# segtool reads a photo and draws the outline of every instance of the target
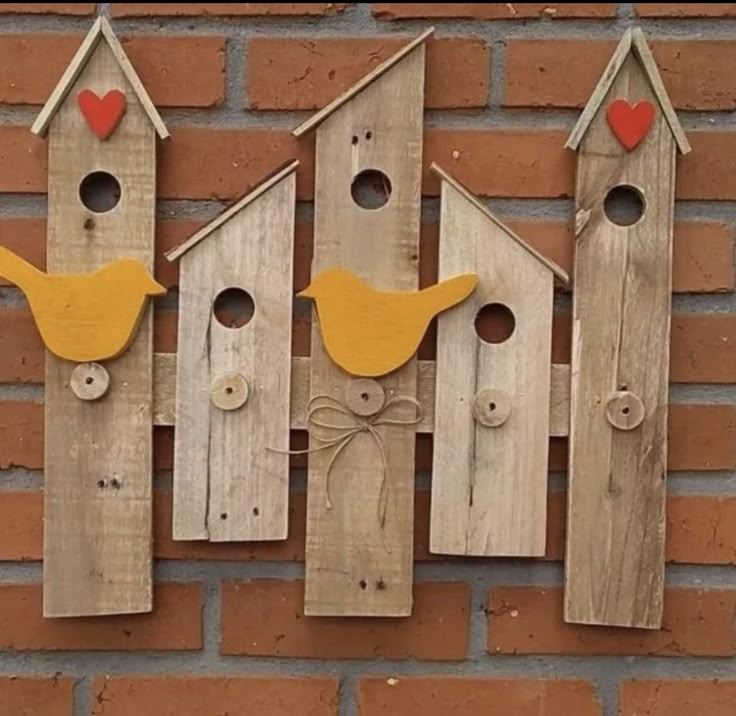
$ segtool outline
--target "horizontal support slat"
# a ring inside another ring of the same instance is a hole
[[[176,353],[155,353],[154,358],[154,424],[160,426],[175,425]],[[569,402],[570,366],[566,364],[552,364],[551,369],[550,435],[554,437],[563,437],[568,435],[569,418]],[[291,429],[302,430],[306,429],[306,416],[309,392],[310,357],[292,357],[291,396]],[[418,363],[418,399],[424,410],[423,420],[416,426],[419,433],[432,433],[434,423],[435,389],[435,361],[420,361]]]

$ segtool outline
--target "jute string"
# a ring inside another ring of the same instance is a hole
[[[382,408],[371,416],[358,416],[339,400],[327,394],[319,394],[311,398],[307,407],[306,421],[310,438],[321,444],[302,450],[291,451],[271,450],[284,454],[297,455],[308,454],[332,449],[326,470],[325,487],[325,505],[328,510],[333,508],[331,489],[331,475],[333,466],[340,455],[358,434],[366,433],[372,437],[378,449],[382,467],[382,477],[377,508],[377,516],[384,545],[388,553],[392,552],[385,536],[385,527],[389,493],[388,464],[384,440],[378,427],[394,425],[406,426],[419,424],[423,420],[421,405],[416,399],[410,396],[396,396],[388,400]],[[391,408],[401,404],[410,404],[416,407],[416,416],[412,418],[392,418],[385,415]],[[337,423],[329,419],[330,412],[344,417],[351,421],[348,425]],[[334,431],[331,436],[321,435],[313,430]]]

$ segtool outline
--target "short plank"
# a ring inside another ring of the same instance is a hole
[[[152,325],[150,307],[141,321],[134,341],[123,355],[105,365],[111,377],[111,390],[101,401],[80,401],[69,388],[71,371],[76,366],[47,353],[45,388],[45,464],[44,615],[61,616],[146,612],[152,608],[151,503],[152,452]],[[121,257],[136,258],[152,271],[154,248],[155,130],[107,44],[100,43],[51,121],[49,132],[48,270],[52,273],[85,273]],[[76,93],[85,87],[101,94],[114,87],[124,90],[129,108],[115,133],[103,143],[90,132],[76,105]],[[122,198],[114,211],[94,214],[82,207],[78,194],[81,178],[103,166],[115,175],[122,187]]]
[[[296,172],[291,171],[212,231],[181,258],[179,330],[174,481],[173,537],[180,540],[247,541],[286,539],[288,529],[288,459],[290,419],[289,403],[291,369],[292,275]],[[253,300],[253,315],[245,325],[237,328],[222,324],[212,311],[218,295],[230,289],[244,289]]]
[[[432,482],[430,549],[433,553],[475,556],[542,556],[545,551],[550,402],[550,375],[554,271],[506,228],[469,200],[464,191],[442,178],[439,280],[464,272],[478,273],[478,288],[465,302],[438,318],[436,398]],[[491,344],[476,334],[475,318],[484,306],[491,304],[502,306],[513,314],[514,328],[507,338]]]

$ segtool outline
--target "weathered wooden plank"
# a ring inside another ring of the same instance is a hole
[[[648,79],[633,55],[629,54],[580,144],[575,208],[590,215],[577,239],[574,301],[568,525],[565,606],[565,620],[572,622],[654,628],[661,626],[664,570],[665,493],[672,236],[676,142]],[[604,109],[615,98],[626,98],[631,104],[647,99],[658,109],[650,131],[635,151],[626,152],[609,130]],[[644,213],[632,226],[615,225],[606,215],[603,202],[613,186],[636,186],[643,196]],[[614,426],[639,399],[643,405],[643,422],[620,429]],[[610,402],[619,391],[633,394],[627,405],[619,404],[620,416],[611,413]]]
[[[155,353],[154,358],[154,424],[161,426],[173,426],[176,421],[176,371],[177,355],[172,353]],[[570,366],[566,364],[552,364],[550,384],[550,437],[564,437],[568,435],[569,415]],[[290,426],[292,430],[306,430],[306,418],[309,395],[310,357],[291,357],[291,412]],[[418,433],[432,433],[434,425],[435,385],[435,361],[418,360],[417,365],[417,400],[427,409],[423,411],[422,420],[416,426]]]
[[[475,556],[542,556],[545,550],[550,401],[551,336],[555,271],[483,207],[478,207],[466,190],[442,173],[439,280],[467,271],[478,274],[478,288],[465,302],[438,318],[437,370],[430,534],[430,550],[435,553]],[[508,312],[510,333],[488,342],[478,335],[475,324],[479,311],[489,305]]]
[[[240,203],[240,209],[222,222],[216,218],[212,232],[195,245],[191,243],[180,264],[179,359],[177,369],[177,428],[175,441],[173,538],[178,539],[208,539],[212,541],[246,541],[286,539],[288,528],[288,460],[290,409],[292,286],[296,164],[266,191]],[[247,292],[253,302],[253,315],[246,324],[236,328],[219,321],[213,309],[219,295],[233,289]]]
[[[70,376],[75,365],[47,353],[45,388],[45,472],[44,615],[63,616],[141,612],[151,610],[152,335],[150,307],[140,324],[135,340],[122,356],[106,364],[112,387],[103,399],[91,402],[80,400],[70,390]],[[61,104],[52,119],[49,134],[48,271],[52,272],[85,273],[120,257],[137,258],[152,271],[154,246],[155,130],[108,45],[102,42],[77,77],[67,101]],[[114,134],[102,143],[91,133],[76,105],[76,93],[85,87],[101,94],[113,88],[125,91],[128,111]],[[80,183],[87,174],[102,169],[114,174],[122,188],[119,204],[106,214],[85,209],[79,198]]]
[[[312,276],[332,266],[348,269],[378,289],[416,290],[417,284],[425,47],[421,43],[399,62],[328,117],[317,129],[315,193],[315,248]],[[306,559],[305,613],[311,615],[405,616],[411,613],[415,425],[384,425],[379,428],[381,449],[368,432],[358,433],[332,463],[329,449],[312,453],[309,460]],[[311,397],[332,396],[343,402],[352,379],[328,358],[314,317],[310,387]],[[388,180],[383,189],[391,198],[379,209],[362,208],[351,196],[351,187],[361,171],[378,169]],[[388,397],[416,397],[417,379],[416,359],[379,381]],[[415,417],[415,407],[406,402],[390,407],[391,418],[407,421]],[[386,469],[382,465],[381,448],[385,453]],[[328,500],[328,472],[332,497]]]

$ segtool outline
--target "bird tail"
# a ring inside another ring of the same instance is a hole
[[[7,248],[0,246],[0,275],[13,283],[25,292],[33,282],[37,280],[43,273]]]
[[[465,274],[448,279],[421,291],[427,298],[434,314],[441,312],[463,301],[474,291],[477,284],[478,278],[476,274]]]

